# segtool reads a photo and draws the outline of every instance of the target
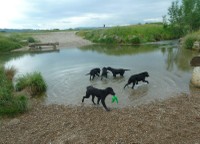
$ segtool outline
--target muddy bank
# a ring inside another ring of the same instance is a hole
[[[200,139],[199,135],[200,131],[200,97],[198,93],[191,95],[181,94],[180,96],[169,99],[163,102],[158,102],[133,108],[114,109],[110,112],[106,112],[101,106],[93,106],[87,107],[83,105],[79,107],[72,107],[60,105],[52,105],[46,106],[39,104],[34,105],[30,111],[13,119],[7,119],[1,120],[0,129],[0,143],[13,143],[17,144],[26,143],[35,143],[39,144],[50,143],[92,143],[164,143],[199,143]]]

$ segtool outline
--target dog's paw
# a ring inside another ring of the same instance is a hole
[[[112,111],[110,109],[106,109],[107,112]]]

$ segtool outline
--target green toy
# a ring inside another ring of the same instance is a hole
[[[118,100],[117,96],[114,95],[112,98],[112,103],[116,101],[117,105],[118,104]]]

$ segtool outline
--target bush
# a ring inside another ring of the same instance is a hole
[[[46,91],[47,87],[47,86],[41,75],[41,73],[37,72],[33,72],[35,73],[29,73],[18,78],[17,77],[17,82],[15,87],[17,91],[20,91],[24,89],[28,90],[28,91],[32,96],[35,95],[41,94]]]
[[[137,36],[133,36],[135,35],[132,36],[128,38],[128,42],[132,44],[140,44],[140,38]]]
[[[29,43],[33,43],[37,41],[32,37],[28,37],[27,40]]]
[[[191,49],[192,49],[194,42],[198,39],[196,37],[190,36],[189,37],[185,37],[187,38],[185,39],[183,44],[184,48]]]
[[[192,49],[193,45],[195,41],[200,41],[200,29],[199,31],[186,35],[183,40],[183,47],[188,49]]]

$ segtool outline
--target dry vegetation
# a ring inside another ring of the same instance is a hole
[[[83,106],[72,107],[60,105],[52,105],[46,106],[39,104],[33,104],[34,108],[29,112],[22,115],[14,119],[5,119],[1,122],[0,129],[0,143],[15,143],[19,144],[24,143],[35,143],[39,144],[50,143],[124,143],[167,143],[165,144],[174,143],[200,143],[200,137],[200,97],[198,93],[191,95],[181,94],[181,96],[169,99],[163,102],[158,102],[133,108],[114,109],[110,112],[106,112],[101,106],[97,107],[93,106],[89,107]]]

